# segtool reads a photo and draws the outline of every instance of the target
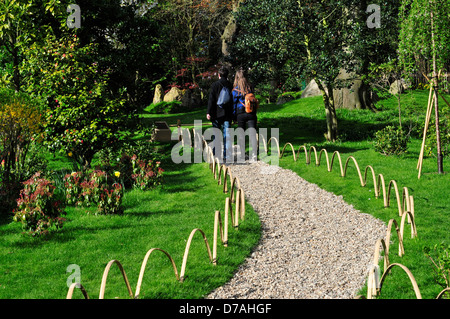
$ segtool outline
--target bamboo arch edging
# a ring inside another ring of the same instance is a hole
[[[389,243],[386,247],[386,254],[389,254],[390,246],[390,242],[392,226],[394,225],[399,242],[399,247],[398,254],[401,258],[405,253],[404,251],[403,238],[403,234],[400,229],[396,220],[394,219],[390,219],[392,220],[389,220],[387,229],[385,242]]]
[[[172,265],[175,275],[177,281],[181,280],[180,279],[175,262],[169,253],[159,248],[151,248],[146,254],[143,260],[141,267],[140,274],[139,274],[137,286],[136,285],[135,299],[139,297],[141,287],[145,270],[150,256],[154,251],[160,251],[164,253],[168,258]]]
[[[180,282],[183,282],[185,273],[188,256],[189,254],[190,246],[192,242],[193,237],[198,231],[201,234],[205,243],[210,261],[211,262],[216,266],[216,262],[213,258],[209,244],[205,234],[201,229],[197,228],[193,230],[192,231],[187,242],[183,259],[180,275]]]
[[[375,249],[373,259],[371,266],[369,270],[368,282],[367,293],[367,299],[371,299],[378,294],[380,287],[379,283],[380,283],[379,277],[380,273],[380,269],[378,265],[378,262],[380,258],[380,246],[385,253],[383,259],[384,269],[388,268],[389,264],[388,250],[386,242],[384,239],[378,239],[375,245]]]
[[[102,279],[101,284],[100,290],[99,299],[104,299],[105,290],[106,288],[106,282],[108,274],[110,269],[113,264],[116,264],[121,272],[127,288],[130,298],[133,298],[133,293],[124,269],[120,262],[117,260],[111,260],[107,265],[105,268]]]
[[[66,298],[67,299],[72,299],[73,293],[75,289],[75,288],[79,288],[81,291],[84,297],[84,299],[90,299],[87,293],[87,292],[83,286],[79,283],[72,283],[69,288]]]
[[[283,148],[281,154],[280,153],[279,157],[282,158],[284,153],[287,146],[290,146],[291,148],[294,161],[298,161],[297,160],[294,148],[292,144],[290,143],[286,143]]]
[[[448,292],[450,293],[450,287],[448,287],[444,289],[438,294],[439,295],[435,298],[437,299],[441,299],[444,295],[447,291]]]
[[[405,266],[401,264],[397,263],[392,263],[386,269],[381,277],[380,282],[380,287],[378,293],[381,293],[381,288],[382,290],[383,283],[389,273],[389,271],[393,268],[397,266],[404,270],[408,276],[410,280],[414,290],[417,299],[422,299],[422,297],[419,288],[415,279],[413,275],[409,269]]]

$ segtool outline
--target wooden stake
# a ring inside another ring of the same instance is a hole
[[[429,109],[429,112],[427,116],[428,118],[426,123],[425,126],[423,139],[421,151],[419,161],[420,164],[418,169],[419,169],[418,177],[420,180],[421,174],[423,161],[425,144],[426,139],[426,135],[428,128],[431,116],[432,111],[434,106],[434,99],[432,99],[431,105]]]
[[[430,85],[430,90],[426,115],[424,130],[423,135],[423,140],[420,153],[418,162],[417,167],[417,169],[421,169],[424,152],[425,142],[426,138],[426,134],[428,129],[429,121],[430,123],[431,114],[433,107],[434,99],[432,99],[433,84]],[[420,177],[420,172],[419,174],[419,179]]]

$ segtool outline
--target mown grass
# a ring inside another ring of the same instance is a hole
[[[410,239],[410,225],[406,225],[404,238],[405,254],[402,258],[397,255],[398,241],[394,231],[391,238],[390,261],[403,264],[411,271],[417,282],[423,298],[434,299],[442,289],[433,278],[433,268],[423,252],[425,246],[431,247],[441,242],[450,244],[450,207],[449,194],[450,177],[448,173],[441,175],[436,174],[437,168],[436,160],[433,156],[425,157],[422,172],[422,176],[419,180],[416,167],[422,141],[420,125],[424,123],[428,97],[428,91],[411,91],[401,96],[401,118],[403,127],[411,130],[411,139],[408,145],[408,152],[400,156],[384,156],[375,151],[373,145],[374,133],[388,125],[399,125],[399,114],[396,97],[377,102],[378,113],[367,110],[337,110],[340,139],[335,143],[326,143],[323,134],[326,130],[325,115],[321,96],[295,100],[281,105],[267,104],[259,108],[258,119],[260,128],[279,128],[281,148],[286,143],[293,143],[296,152],[301,145],[315,146],[319,152],[324,147],[331,155],[333,151],[339,151],[344,164],[348,156],[352,155],[356,158],[362,173],[367,165],[373,166],[376,174],[383,174],[387,184],[393,179],[397,182],[401,196],[402,187],[407,187],[414,198],[418,238]],[[298,161],[294,162],[292,153],[288,147],[279,165],[294,171],[307,180],[331,192],[340,195],[362,213],[367,213],[382,220],[387,224],[390,219],[395,219],[400,223],[395,195],[391,195],[390,207],[384,208],[382,197],[375,199],[372,178],[368,177],[367,187],[361,187],[354,163],[350,162],[346,178],[340,177],[339,164],[336,160],[332,172],[328,172],[324,158],[320,166],[306,165],[304,153],[301,152]],[[399,268],[394,268],[385,281],[380,298],[393,299],[404,299],[415,298],[411,283],[406,274]],[[166,116],[163,118],[170,124],[176,124],[177,119],[181,119],[183,123],[190,123],[196,118],[200,119],[204,118],[204,110],[199,110],[192,113]],[[444,161],[444,170],[447,165],[448,157]],[[360,293],[366,295],[365,287]],[[152,120],[154,116],[149,116],[148,120]]]
[[[70,208],[67,215],[68,221],[62,231],[44,239],[32,239],[20,234],[20,225],[12,223],[0,225],[1,238],[0,249],[0,298],[64,298],[67,292],[67,266],[74,263],[80,266],[82,283],[92,298],[98,297],[102,273],[108,261],[116,258],[123,264],[134,292],[142,259],[148,249],[157,247],[169,251],[180,269],[186,241],[193,228],[203,228],[208,238],[212,238],[214,210],[223,209],[225,197],[205,164],[171,164],[167,153],[165,185],[149,192],[128,190],[124,199],[125,213],[121,216],[97,216],[86,214],[85,210]],[[341,139],[335,143],[327,143],[323,137],[326,127],[321,96],[293,101],[282,105],[266,104],[259,111],[259,128],[280,128],[280,144],[291,142],[297,149],[302,144],[313,145],[319,150],[324,147],[330,152],[337,150],[341,153],[343,161],[351,154],[356,158],[361,169],[370,164],[377,174],[382,173],[386,180],[396,180],[400,188],[406,185],[414,197],[418,238],[409,239],[409,225],[405,231],[405,256],[396,256],[398,241],[393,233],[389,259],[407,266],[417,281],[423,298],[434,299],[442,288],[434,282],[432,267],[422,251],[424,247],[443,242],[450,243],[448,228],[450,224],[449,203],[449,174],[437,175],[436,158],[426,157],[422,177],[418,180],[416,166],[421,143],[420,134],[413,135],[406,154],[399,156],[383,156],[373,150],[373,133],[387,125],[398,123],[397,100],[391,99],[378,102],[379,112],[338,110],[339,127]],[[186,280],[182,285],[176,281],[170,265],[162,254],[154,254],[146,272],[141,298],[199,298],[228,280],[259,238],[259,219],[248,204],[246,219],[239,230],[230,234],[229,247],[218,247],[218,265],[214,267],[209,263],[203,241],[198,233],[189,256]],[[375,199],[371,178],[366,187],[361,187],[352,162],[345,178],[341,177],[336,162],[332,172],[327,171],[325,161],[320,166],[306,165],[303,153],[295,163],[287,150],[280,162],[281,166],[294,171],[307,180],[331,192],[340,195],[359,210],[387,222],[392,218],[399,220],[395,198],[391,197],[391,207],[384,209],[382,198]],[[402,124],[413,127],[424,120],[428,91],[415,91],[402,96]],[[383,287],[381,298],[394,299],[415,298],[410,282],[403,270],[395,268],[388,277]],[[168,115],[143,114],[149,126],[154,120],[163,120],[175,126],[179,118],[183,124],[193,124],[194,120],[206,121],[204,108],[187,113]],[[106,297],[127,298],[127,291],[117,267],[113,267],[108,278]],[[63,158],[54,157],[50,164],[55,169],[67,168],[70,163]]]
[[[343,165],[350,154],[355,157],[363,174],[367,165],[373,166],[376,174],[383,174],[388,184],[391,179],[398,183],[400,194],[402,187],[407,187],[414,198],[418,238],[411,239],[409,225],[405,229],[405,255],[401,257],[396,256],[398,241],[393,231],[389,257],[391,262],[401,263],[410,269],[418,284],[423,298],[434,299],[443,288],[434,281],[432,265],[422,251],[425,246],[431,247],[441,242],[450,243],[450,207],[449,194],[450,177],[448,173],[441,175],[436,174],[437,168],[436,160],[433,156],[425,158],[421,179],[416,168],[422,140],[418,134],[412,134],[407,153],[400,156],[384,156],[375,151],[373,145],[373,133],[387,125],[398,124],[398,111],[395,99],[382,101],[382,111],[378,113],[363,110],[359,111],[338,110],[338,117],[342,134],[339,143],[327,143],[320,133],[325,131],[323,109],[319,98],[311,98],[292,102],[283,106],[268,106],[266,111],[260,114],[261,127],[267,124],[280,126],[280,143],[281,147],[288,142],[292,143],[297,151],[300,145],[315,146],[319,152],[324,147],[331,155],[333,151],[339,151],[342,157]],[[327,171],[326,162],[322,156],[321,166],[316,166],[312,155],[313,164],[307,165],[302,151],[298,160],[294,162],[292,153],[288,147],[280,162],[280,166],[293,170],[307,180],[337,195],[343,195],[345,200],[363,213],[368,213],[388,223],[389,219],[395,219],[400,223],[395,195],[391,196],[391,204],[389,208],[384,208],[382,197],[375,199],[372,179],[369,174],[367,187],[361,187],[355,166],[351,160],[346,178],[341,177],[338,162],[335,161],[332,172]],[[428,95],[426,91],[416,91],[402,97],[403,110],[404,114],[402,120],[404,126],[416,127],[424,118]],[[380,298],[395,299],[415,298],[411,283],[406,274],[399,268],[393,270],[385,282]],[[365,289],[360,293],[366,295]],[[412,108],[419,112],[411,112]]]
[[[108,262],[114,259],[122,263],[134,293],[141,265],[147,251],[152,248],[161,248],[171,255],[180,271],[187,240],[192,230],[198,228],[204,231],[212,250],[213,240],[214,212],[219,209],[223,214],[226,196],[205,163],[192,165],[184,164],[176,165],[167,160],[164,165],[165,171],[164,184],[151,191],[127,190],[124,199],[124,215],[96,216],[92,210],[68,207],[65,225],[62,230],[45,238],[31,238],[22,234],[19,223],[7,223],[0,226],[1,235],[0,250],[0,299],[7,299],[52,299],[65,298],[68,290],[67,281],[71,273],[65,271],[70,264],[79,265],[81,272],[81,282],[91,298],[98,298],[103,272]],[[259,239],[259,219],[251,207],[247,205],[246,216],[238,230],[230,229],[228,247],[223,247],[219,241],[217,267],[210,263],[204,241],[200,233],[196,233],[189,254],[184,283],[178,282],[168,258],[159,251],[152,254],[147,266],[141,290],[140,298],[192,299],[201,298],[212,290],[228,281]],[[105,298],[129,298],[125,284],[117,266],[113,265],[108,277]],[[82,293],[76,290],[74,298],[82,298]],[[65,167],[60,162],[57,167]]]

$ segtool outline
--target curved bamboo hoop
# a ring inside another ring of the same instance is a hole
[[[217,172],[217,167],[219,167],[220,169],[221,165],[219,159],[216,157],[214,160],[213,170],[214,178],[214,179],[218,179]]]
[[[384,207],[389,207],[390,205],[390,195],[392,186],[394,187],[397,203],[399,214],[400,217],[402,214],[402,204],[400,198],[397,184],[395,180],[391,180],[388,185],[387,198],[387,206]]]
[[[223,190],[224,193],[228,193],[228,185],[227,181],[229,175],[230,176],[229,180],[232,181],[233,179],[232,172],[230,171],[232,170],[227,167],[226,171],[224,173]]]
[[[416,281],[414,277],[410,271],[407,267],[401,264],[397,263],[391,263],[385,270],[382,276],[381,276],[379,293],[380,291],[381,293],[382,286],[385,279],[389,272],[392,268],[397,266],[403,269],[407,274],[411,282],[417,299],[422,299],[422,297],[418,286]]]
[[[184,147],[186,142],[188,141],[189,144],[187,145],[190,147],[192,147],[192,137],[189,129],[188,128],[182,129],[184,128],[179,128],[180,131],[179,135],[179,139],[181,139],[182,145]],[[187,132],[187,134],[183,133],[186,132]],[[194,137],[195,139],[195,134]]]
[[[346,176],[349,160],[352,159],[356,167],[357,172],[359,177],[361,186],[363,187],[365,186],[365,182],[363,180],[359,166],[356,160],[353,156],[349,156],[346,161],[345,163],[344,170],[342,176],[344,177]]]
[[[226,172],[230,169],[224,164],[222,164],[219,169],[218,174],[218,185],[221,185],[222,183],[223,178],[225,178],[225,175],[228,173]],[[224,174],[224,177],[222,177],[222,174]]]
[[[286,143],[284,146],[280,156],[278,157],[282,158],[284,153],[287,146],[290,146],[291,148],[294,161],[298,161],[297,160],[294,148],[292,144],[290,143]]]
[[[383,193],[383,199],[385,209],[389,204],[387,198],[385,182],[384,176],[381,174],[379,174],[377,180],[377,193],[380,194],[380,187]]]
[[[392,225],[394,224],[397,235],[399,242],[399,247],[398,254],[401,258],[404,254],[403,236],[402,234],[399,227],[397,221],[394,219],[390,219],[392,220],[389,220],[387,229],[385,242],[389,243],[386,248],[386,254],[389,254],[390,241]]]
[[[386,244],[386,241],[383,239],[378,239],[375,245],[375,250],[373,260],[373,265],[378,265],[378,262],[380,258],[380,248],[381,246],[385,253],[383,258],[384,264],[384,269],[386,269],[389,265],[390,264],[389,259],[387,246],[389,243]]]
[[[380,269],[379,265],[375,264],[374,264],[370,266],[369,270],[369,274],[367,284],[367,299],[374,299],[374,296],[378,295],[380,287],[380,280],[381,276]]]
[[[298,150],[297,153],[297,158],[299,158],[301,150],[303,149],[305,154],[305,164],[307,164],[307,166],[310,162],[310,158],[308,152],[308,151],[305,145],[301,145]]]
[[[411,238],[417,237],[417,233],[414,217],[409,211],[407,211],[403,213],[401,221],[400,230],[400,232],[403,239],[404,237],[404,226],[407,215],[411,221],[410,226],[411,224]]]
[[[379,193],[377,183],[377,181],[374,169],[373,168],[371,165],[367,165],[365,169],[364,178],[364,186],[368,185],[367,184],[367,173],[369,169],[371,171],[374,188],[374,192],[375,198],[377,198],[379,197]]]
[[[380,285],[380,273],[381,273],[379,265],[378,265],[380,257],[380,246],[384,251],[383,264],[385,270],[389,265],[388,250],[385,239],[378,239],[375,245],[375,249],[372,263],[369,272],[368,280],[367,285],[368,285],[367,292],[367,299],[371,299],[379,293]]]
[[[186,268],[187,261],[190,247],[193,237],[194,236],[196,232],[200,232],[204,240],[208,253],[209,258],[211,263],[212,262],[215,266],[217,261],[213,260],[213,259],[210,247],[207,239],[204,232],[201,229],[197,228],[191,232],[187,242],[183,259],[180,275],[180,281],[183,282],[184,280],[184,276]]]
[[[330,166],[328,167],[328,171],[331,172],[332,170],[334,160],[335,156],[337,156],[339,161],[341,176],[342,177],[344,177],[344,172],[343,170],[341,157],[339,152],[338,151],[334,151],[332,155],[331,162],[330,161]]]
[[[179,281],[179,277],[176,265],[173,259],[169,253],[159,248],[151,248],[146,254],[143,260],[140,271],[136,288],[135,297],[134,296],[135,299],[139,297],[141,287],[147,263],[150,256],[154,251],[160,251],[164,253],[168,258],[172,265],[175,275],[177,281]]]
[[[240,189],[239,195],[240,194],[238,201],[239,199],[240,205],[240,209],[239,211],[241,220],[243,221],[245,218],[245,212],[246,214],[245,207],[245,197],[244,190],[245,189],[241,188]]]
[[[278,155],[278,157],[282,158],[281,157],[281,156],[279,144],[278,140],[274,137],[272,137],[267,141],[267,145],[265,147],[266,155],[268,152],[268,146],[272,144],[270,143],[273,141],[277,142],[276,143]]]
[[[450,294],[450,287],[446,287],[448,288],[443,289],[438,295],[436,299],[441,299],[443,295],[447,292],[449,292]]]
[[[237,187],[238,191],[241,187],[240,181],[238,177],[234,177],[232,180],[230,190],[231,188],[230,198],[233,203],[235,200],[234,196],[235,188]]]
[[[66,298],[67,299],[72,299],[73,293],[75,289],[76,288],[80,288],[81,291],[85,299],[89,299],[89,297],[86,290],[85,289],[80,283],[72,283],[69,288]]]
[[[315,155],[315,165],[318,166],[319,166],[320,160],[320,156],[321,158],[320,154],[318,159],[317,152],[317,151],[315,147],[314,146],[310,146],[309,155],[309,159],[308,161],[310,165],[311,161],[311,150],[313,150]]]
[[[220,211],[215,211],[214,224],[214,230],[213,253],[213,263],[216,264],[217,256],[218,230],[220,234],[221,241],[224,247],[228,247],[228,226],[229,224],[228,219],[231,208],[230,198],[228,197],[225,202],[224,222],[222,223],[221,215]],[[232,211],[231,210],[232,219],[232,224],[234,224]]]
[[[122,265],[121,264],[118,260],[111,260],[107,265],[104,271],[101,284],[100,290],[99,299],[104,299],[104,295],[106,286],[106,282],[108,274],[110,269],[113,264],[116,264],[121,272],[127,288],[130,298],[133,298],[133,293],[127,277]]]

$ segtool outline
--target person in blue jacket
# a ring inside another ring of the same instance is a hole
[[[254,93],[254,91],[246,76],[246,72],[242,68],[237,70],[234,81],[232,94],[233,96],[233,119],[238,123],[238,128],[242,128],[249,136],[251,144],[251,149],[250,160],[255,161],[257,158],[257,141],[256,137],[257,119],[256,111],[248,114],[245,110],[245,95],[249,93]],[[239,136],[239,144],[241,148],[241,155],[244,153],[242,149],[243,145],[245,148],[245,135],[241,134],[243,136]]]

